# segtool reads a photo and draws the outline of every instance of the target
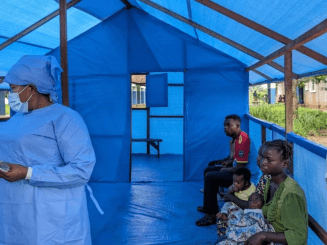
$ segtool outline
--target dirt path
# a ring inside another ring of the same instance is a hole
[[[324,146],[327,147],[327,129],[323,130],[322,129],[319,133],[319,136],[309,136],[307,137],[308,139]]]

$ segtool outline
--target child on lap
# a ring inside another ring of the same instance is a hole
[[[240,209],[236,212],[229,216],[229,225],[226,231],[226,235],[221,237],[216,244],[219,245],[242,245],[246,242],[248,238],[257,233],[262,231],[269,232],[274,232],[274,227],[264,218],[261,207],[262,208],[264,204],[264,197],[256,192],[249,197],[249,208],[244,210]]]
[[[256,191],[256,187],[250,182],[251,176],[251,175],[250,171],[246,168],[241,168],[236,171],[235,172],[233,176],[233,185],[229,187],[229,192],[234,193],[235,196],[242,200],[246,201],[248,200],[250,195]],[[228,217],[230,214],[239,210],[239,207],[235,204],[231,202],[226,202],[223,206],[221,210],[221,212],[216,215],[217,219],[217,232],[219,236],[224,235],[224,232],[228,225]]]

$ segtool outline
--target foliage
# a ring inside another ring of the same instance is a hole
[[[251,106],[250,109],[250,114],[254,116],[255,117],[271,122],[279,125],[283,127],[285,127],[285,109],[283,104],[276,104],[272,105],[266,104],[267,105],[255,106]]]
[[[319,130],[326,129],[327,127],[327,113],[317,110],[306,108],[299,107],[298,110],[298,117],[294,121],[294,133],[295,133],[304,137],[311,135],[314,135],[318,134]],[[279,125],[285,128],[285,106],[282,104],[276,104],[274,105],[252,106],[250,108],[250,114],[256,117]]]
[[[327,75],[318,75],[320,76],[305,77],[298,80],[298,87],[301,88],[305,87],[306,83],[310,82],[311,81],[316,84],[318,84],[322,82],[327,83]]]
[[[298,80],[298,86],[299,88],[303,88],[307,85],[305,84],[310,81],[310,78],[308,77],[304,78],[302,78]]]
[[[327,75],[323,75],[319,76],[315,76],[315,78],[317,82],[318,83],[323,82],[327,83],[326,79],[327,77]]]
[[[249,89],[249,101],[252,106],[252,104],[253,101],[258,101],[260,105],[265,104],[267,104],[266,100],[268,92],[266,87],[265,89],[262,85],[257,85],[259,86],[251,86]],[[257,95],[256,99],[255,99],[253,94],[256,90]]]
[[[8,104],[6,104],[5,107],[5,115],[10,115],[10,108]]]

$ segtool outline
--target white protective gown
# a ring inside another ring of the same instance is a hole
[[[91,244],[90,228],[85,189],[85,185],[89,180],[95,164],[95,155],[87,128],[83,120],[79,114],[71,109],[60,104],[55,104],[36,110],[26,114],[18,113],[8,121],[0,124],[0,161],[20,164],[34,169],[30,180],[23,180],[11,183],[0,178],[0,245],[23,245],[87,245]]]

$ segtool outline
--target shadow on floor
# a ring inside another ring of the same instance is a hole
[[[183,181],[183,155],[169,154],[160,155],[160,159],[156,155],[136,154],[132,154],[132,182],[155,182],[178,181]]]

